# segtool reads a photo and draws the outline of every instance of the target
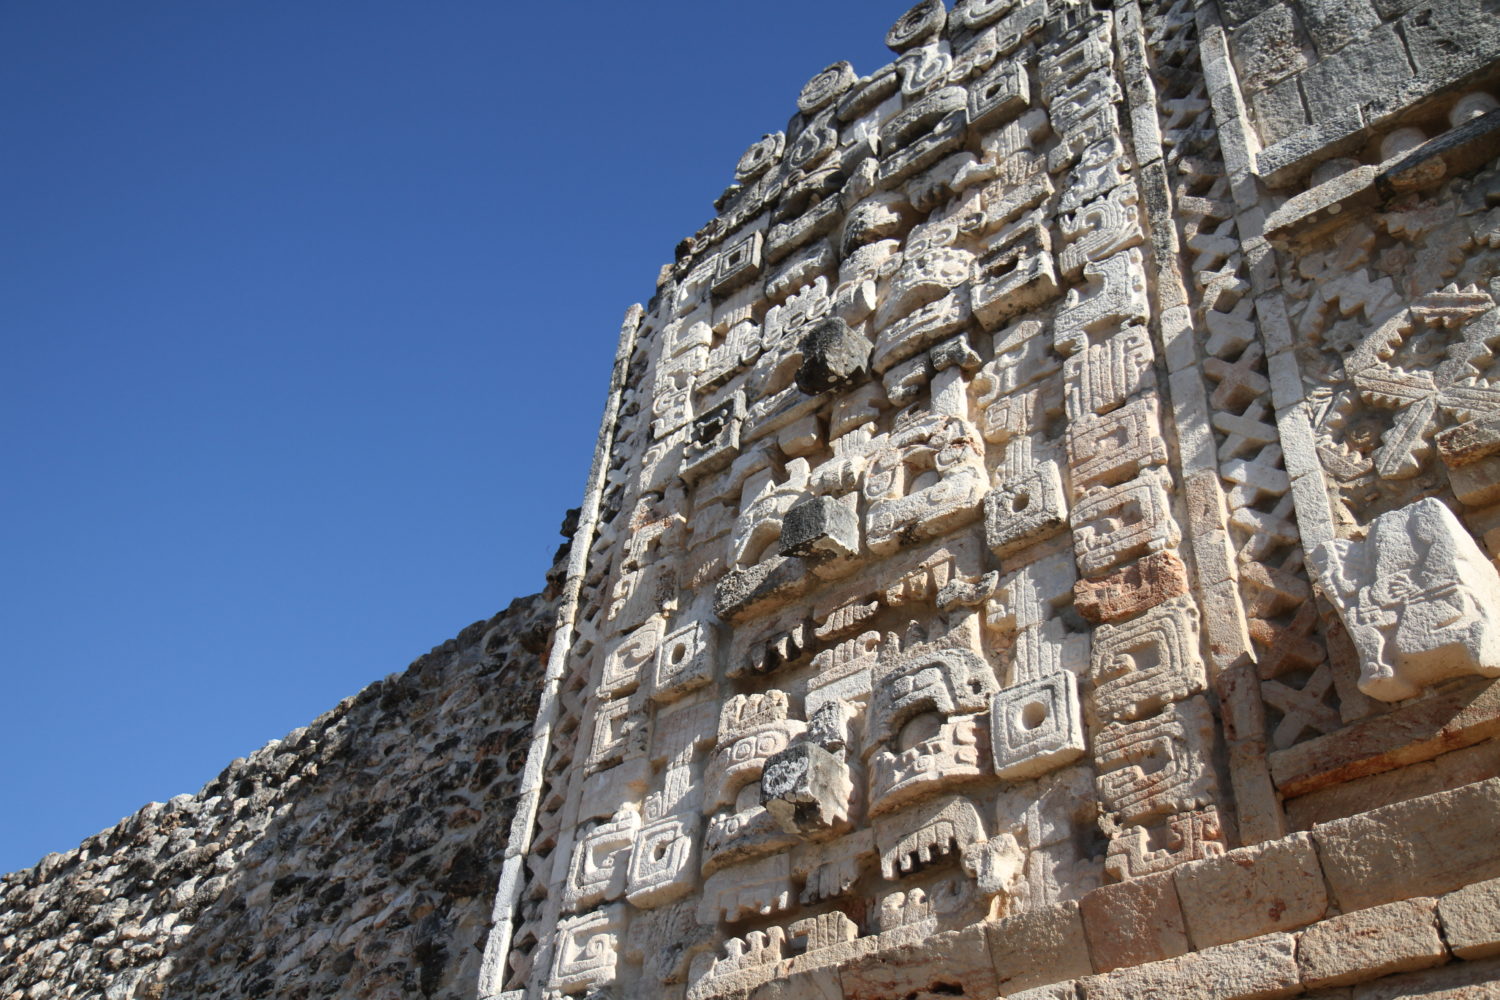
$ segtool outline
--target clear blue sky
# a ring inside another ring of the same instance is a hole
[[[580,501],[621,314],[647,297],[677,241],[707,220],[744,147],[787,121],[804,80],[839,58],[865,74],[891,58],[881,39],[909,2],[766,0],[752,4],[366,0],[6,0],[0,3],[0,318],[0,677],[0,872],[27,866],[156,800],[196,790],[231,760],[294,728],[542,583],[564,511]]]

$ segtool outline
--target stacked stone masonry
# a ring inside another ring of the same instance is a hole
[[[808,81],[787,126],[748,147],[709,224],[680,245],[651,302],[627,313],[607,412],[483,969],[484,998],[803,998],[1495,995],[1500,871],[1500,371],[1500,9],[1493,0],[959,0],[927,0],[889,29],[893,62],[864,76],[838,62]]]
[[[16,997],[77,996],[212,996],[222,983],[251,996],[474,996],[482,1000],[1047,998],[1500,997],[1500,158],[1500,3],[1488,0],[926,0],[888,30],[893,62],[865,76],[837,62],[805,84],[789,124],[746,149],[710,223],[681,243],[649,303],[627,311],[592,473],[546,635],[532,702],[508,703],[470,653],[454,653],[465,696],[410,723],[421,736],[320,785],[329,796],[365,781],[408,795],[401,827],[461,811],[471,825],[371,869],[364,853],[346,910],[326,899],[339,831],[268,838],[267,799],[246,812],[222,783],[5,882],[4,946],[24,971],[0,982]],[[467,755],[442,729],[508,755],[481,795],[427,790],[424,762]],[[268,870],[234,891],[157,868],[234,837],[223,878],[253,859]],[[494,884],[484,900],[445,888],[458,858]],[[256,824],[244,834],[197,828],[224,811]]]
[[[535,713],[537,692],[556,599],[539,594],[471,627],[397,674],[370,686],[312,723],[232,764],[198,793],[152,804],[65,854],[50,854],[35,867],[0,879],[0,996],[8,1000],[167,998],[435,998],[474,999],[507,829]]]

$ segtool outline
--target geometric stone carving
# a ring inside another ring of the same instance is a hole
[[[1068,277],[1077,278],[1086,262],[1097,261],[1144,242],[1137,212],[1138,193],[1134,182],[1115,187],[1106,197],[1089,202],[1070,216],[1064,216],[1060,222],[1064,237],[1072,241],[1059,255],[1059,269]]]
[[[894,751],[884,749],[876,753],[869,763],[869,814],[875,815],[899,808],[911,801],[941,790],[952,790],[985,773],[983,740],[984,728],[974,716],[959,716],[946,720],[936,713],[923,713],[908,720],[897,735]]]
[[[921,645],[900,653],[897,639],[893,634],[882,649],[881,660],[877,665],[866,730],[865,753],[895,741],[908,721],[921,713],[934,712],[945,717],[982,711],[988,707],[990,697],[998,687],[993,672],[984,659],[969,650],[941,646]]]
[[[1077,681],[1072,673],[1064,671],[1026,681],[1003,689],[994,696],[991,713],[992,740],[996,775],[1009,780],[1021,780],[1036,777],[1076,760],[1085,752],[1085,746]]]
[[[789,856],[783,853],[746,864],[718,871],[709,877],[704,884],[698,911],[699,921],[710,925],[721,919],[734,923],[748,915],[768,916],[789,908],[793,899]]]
[[[585,763],[585,773],[592,773],[620,763],[627,758],[643,756],[648,729],[642,706],[637,698],[623,698],[601,703],[595,713],[593,738],[590,753]]]
[[[726,701],[721,713],[719,739],[704,776],[706,811],[734,804],[739,791],[746,785],[759,780],[767,760],[784,749],[807,729],[804,722],[787,719],[787,697],[784,692],[772,690],[763,694],[737,695]]]
[[[562,920],[558,924],[555,956],[548,989],[570,997],[582,994],[615,980],[620,948],[625,927],[625,905],[615,904],[605,908]]]
[[[1029,80],[1025,65],[1019,61],[1001,60],[972,86],[969,96],[969,116],[971,128],[986,128],[995,126],[1025,109],[1030,103]]]
[[[1133,325],[1068,357],[1064,363],[1064,379],[1067,390],[1067,413],[1070,420],[1079,420],[1090,414],[1103,414],[1115,408],[1136,392],[1154,387],[1154,354],[1147,327]]]
[[[962,797],[950,796],[875,822],[875,832],[883,877],[893,881],[940,856],[956,852],[963,855],[984,844],[987,838],[980,815],[972,803]]]
[[[1339,612],[1360,659],[1359,691],[1386,702],[1413,697],[1434,682],[1463,675],[1500,676],[1500,574],[1454,514],[1438,500],[1430,497],[1376,517],[1364,541],[1336,540],[1319,545],[1311,555],[1326,594]]]
[[[974,315],[985,329],[992,330],[1013,316],[1046,303],[1057,294],[1058,288],[1049,232],[1038,212],[1014,223],[990,241],[990,252],[979,263],[971,294]]]
[[[847,62],[839,62],[826,68],[814,76],[804,86],[797,100],[799,110],[805,114],[815,113],[841,95],[856,83],[857,77],[851,65]]]
[[[1134,620],[1119,625],[1105,624],[1094,629],[1091,670],[1093,690],[1090,700],[1091,720],[1095,725],[1108,721],[1135,720],[1206,689],[1206,677],[1198,649],[1197,613],[1190,599],[1178,598],[1152,608]]]
[[[1067,525],[1067,512],[1060,472],[1055,462],[1045,461],[1026,471],[1011,475],[1002,481],[986,496],[984,502],[986,543],[997,556],[1005,557],[1027,546],[1055,535]]]
[[[942,32],[947,20],[947,11],[941,0],[921,0],[898,19],[886,35],[885,42],[888,47],[897,52],[901,52],[937,37]]]
[[[658,907],[686,896],[693,891],[698,868],[698,816],[672,815],[647,823],[640,829],[629,861],[626,898],[633,905],[642,909]]]
[[[1213,804],[1215,785],[1211,763],[1215,729],[1212,715],[1202,695],[1172,704],[1157,715],[1140,721],[1108,723],[1094,734],[1094,760],[1099,774],[1095,783],[1102,807],[1119,824],[1140,822],[1152,816],[1189,811]]]
[[[713,680],[717,633],[714,625],[705,621],[696,621],[671,633],[660,642],[654,662],[655,667],[651,697],[654,702],[663,703],[673,701]]]
[[[1074,529],[1075,552],[1081,573],[1090,577],[1097,576],[1129,559],[1174,547],[1180,539],[1180,533],[1172,514],[1164,479],[1148,473],[1119,486],[1097,489],[1075,503],[1071,518]]]
[[[940,536],[977,516],[987,479],[976,447],[977,431],[963,419],[940,415],[925,415],[894,431],[883,448],[876,452],[865,474],[864,494],[869,505],[866,515],[866,543],[877,554],[887,554],[903,544]]]
[[[1161,435],[1159,408],[1155,396],[1146,396],[1103,416],[1088,415],[1069,424],[1068,447],[1073,492],[1076,497],[1094,486],[1111,486],[1133,477],[1147,467],[1165,464],[1167,460],[1166,445]]]
[[[694,420],[691,433],[685,450],[681,475],[690,482],[727,465],[739,451],[741,426],[745,417],[745,400],[743,392],[735,392],[732,396]]]
[[[640,814],[632,805],[621,807],[610,823],[597,826],[579,840],[574,851],[564,895],[564,907],[575,910],[587,908],[599,902],[619,898],[625,891],[629,852],[634,847],[641,820]]]
[[[1152,831],[1140,826],[1131,826],[1115,831],[1108,848],[1105,864],[1106,874],[1116,881],[1125,881],[1168,870],[1185,863],[1223,855],[1227,849],[1217,808],[1210,807],[1203,810],[1180,814],[1169,818],[1164,831]],[[1165,843],[1159,848],[1151,845],[1158,838]]]
[[[606,656],[599,691],[601,697],[612,698],[633,692],[639,685],[644,669],[655,661],[658,645],[664,633],[665,623],[660,617],[654,617],[619,641]]]
[[[750,281],[760,273],[762,266],[762,254],[763,232],[757,231],[725,247],[717,259],[713,289],[716,294],[725,295]]]
[[[1082,265],[1083,274],[1090,282],[1090,294],[1082,295],[1075,289],[1069,291],[1054,320],[1054,344],[1060,353],[1071,355],[1090,345],[1090,333],[1103,333],[1130,323],[1146,323],[1149,317],[1143,257],[1139,248],[1132,248],[1099,261],[1088,261]]]

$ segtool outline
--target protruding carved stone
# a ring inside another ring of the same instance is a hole
[[[1137,719],[1206,689],[1204,666],[1198,652],[1197,613],[1189,601],[1179,598],[1157,606],[1138,618],[1124,624],[1099,626],[1093,633],[1092,667],[1093,692],[1090,702],[1094,723]]]
[[[947,10],[941,0],[922,0],[901,16],[886,35],[885,44],[895,51],[901,52],[935,38],[941,34],[947,20]]]
[[[751,145],[739,160],[735,173],[736,179],[742,183],[752,181],[766,173],[780,161],[785,145],[785,137],[782,132],[764,135],[762,139]]]
[[[985,497],[985,518],[986,542],[997,556],[1008,556],[1030,545],[1054,536],[1067,525],[1067,511],[1061,476],[1056,463],[1047,460],[1021,473],[1006,477]]]
[[[820,496],[808,498],[788,510],[781,525],[780,550],[783,555],[824,558],[854,555],[860,551],[859,520],[853,505],[831,497]]]
[[[567,996],[582,995],[614,981],[625,928],[625,905],[617,904],[575,917],[563,919],[558,925],[554,959],[548,989]]]
[[[612,698],[628,694],[636,690],[648,669],[655,661],[658,646],[665,630],[663,619],[655,616],[615,644],[606,657],[599,688],[600,696]]]
[[[1217,808],[1210,807],[1204,810],[1185,813],[1171,817],[1162,831],[1151,831],[1139,826],[1130,826],[1116,831],[1110,841],[1105,864],[1106,874],[1118,881],[1124,881],[1167,870],[1188,862],[1222,855],[1228,850]],[[1161,842],[1161,847],[1154,847],[1153,842]]]
[[[1145,323],[1149,317],[1143,259],[1139,249],[1133,248],[1097,262],[1091,261],[1083,265],[1083,274],[1090,280],[1091,292],[1085,296],[1074,290],[1069,292],[1054,321],[1054,343],[1061,353],[1071,355],[1089,346],[1091,333],[1104,333],[1129,323]]]
[[[661,703],[673,701],[711,682],[714,678],[714,668],[717,645],[717,633],[715,627],[708,621],[695,621],[669,634],[660,642],[655,659],[651,700]]]
[[[762,231],[756,231],[725,247],[718,256],[715,271],[713,290],[716,294],[726,295],[752,280],[760,274],[763,266],[762,251],[764,237]]]
[[[731,397],[694,420],[690,437],[685,448],[682,475],[685,480],[693,481],[729,464],[738,453],[740,445],[740,431],[746,415],[743,392],[736,392]]]
[[[785,832],[796,834],[811,833],[829,829],[848,820],[850,797],[853,789],[848,766],[841,758],[812,742],[801,742],[768,758],[761,779],[762,805]]]
[[[963,419],[934,415],[921,418],[893,432],[883,448],[877,451],[865,475],[864,494],[869,504],[866,520],[866,543],[876,553],[890,553],[902,544],[937,537],[976,517],[985,491],[985,474],[976,444],[977,432]]]
[[[888,745],[897,739],[906,723],[919,714],[933,712],[945,717],[984,711],[998,686],[991,668],[980,656],[967,650],[940,646],[920,645],[901,653],[897,640],[891,635],[882,649],[882,661],[876,669],[867,734],[867,752],[880,744]]]
[[[810,326],[799,346],[803,361],[796,375],[797,385],[802,391],[811,395],[852,385],[867,373],[872,346],[868,339],[854,332],[842,318],[830,316]]]
[[[1214,719],[1202,696],[1168,706],[1157,715],[1140,721],[1109,723],[1094,735],[1095,764],[1100,772],[1096,782],[1101,803],[1119,824],[1140,822],[1152,816],[1188,811],[1212,805],[1216,786],[1210,764],[1214,737]]]
[[[849,62],[840,62],[827,67],[809,80],[800,93],[797,101],[799,110],[805,114],[812,114],[832,103],[854,84],[858,78]]]
[[[994,696],[991,714],[992,741],[997,776],[1011,780],[1032,778],[1056,769],[1081,757],[1085,751],[1085,746],[1076,678],[1069,672],[1059,671],[1003,689]]]
[[[960,716],[945,720],[941,714],[932,711],[909,718],[895,737],[893,749],[876,752],[869,765],[869,814],[876,815],[900,808],[911,801],[941,791],[955,789],[986,773],[983,741],[984,729],[974,716]]]
[[[1363,542],[1338,540],[1320,545],[1312,554],[1324,589],[1335,605],[1360,655],[1360,690],[1372,697],[1391,702],[1415,696],[1431,683],[1462,675],[1500,676],[1500,575],[1453,513],[1437,499],[1428,498],[1377,516]]]
[[[1175,546],[1180,539],[1180,532],[1172,515],[1167,491],[1162,480],[1152,474],[1143,476],[1119,486],[1096,490],[1075,503],[1071,518],[1075,531],[1074,537],[1075,551],[1081,572],[1088,576],[1098,576],[1127,560]]]
[[[627,865],[641,825],[640,813],[632,806],[627,805],[617,811],[611,822],[596,826],[581,838],[575,846],[564,894],[564,903],[567,908],[575,910],[586,908],[601,902],[620,898],[626,890]]]

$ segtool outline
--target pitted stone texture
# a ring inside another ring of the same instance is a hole
[[[1447,949],[1438,934],[1436,908],[1432,898],[1401,901],[1333,917],[1310,928],[1299,937],[1298,960],[1304,982],[1311,988],[1326,988],[1371,980],[1382,976],[1440,965],[1448,959]]]
[[[1304,832],[1278,841],[1242,848],[1220,856],[1184,865],[1175,870],[1176,881],[1188,932],[1195,946],[1200,949],[1273,932],[1298,928],[1322,919],[1329,904],[1312,837]]]
[[[1295,938],[1288,934],[1274,934],[1199,951],[1174,959],[1116,971],[1110,974],[1085,978],[1079,984],[1083,1000],[1139,1000],[1143,997],[1169,997],[1175,1000],[1272,1000],[1302,992],[1295,956]]]
[[[1161,873],[1101,887],[1085,895],[1080,901],[1080,908],[1094,966],[1101,973],[1176,957],[1189,952],[1189,944],[1172,872]]]
[[[1455,955],[1468,960],[1484,958],[1500,954],[1500,879],[1492,879],[1470,885],[1443,897],[1437,902],[1443,936]]]

